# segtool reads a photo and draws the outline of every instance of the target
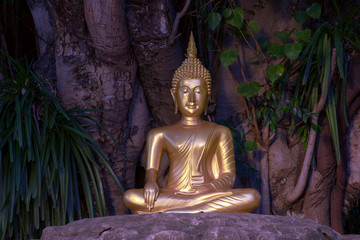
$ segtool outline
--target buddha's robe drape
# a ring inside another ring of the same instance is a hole
[[[260,197],[256,190],[248,189],[231,189],[235,181],[235,164],[231,131],[227,128],[213,123],[204,121],[197,129],[195,129],[185,142],[178,147],[177,151],[171,154],[168,153],[170,164],[168,180],[167,186],[160,190],[159,198],[155,201],[155,205],[151,212],[209,212],[213,211],[220,212],[249,212],[249,206],[252,211],[256,204],[251,205],[255,198]],[[196,192],[196,188],[207,184],[212,186],[215,191],[208,193],[200,194]],[[146,169],[154,169],[158,170],[159,163],[153,161]],[[147,213],[150,211],[144,206],[135,213]],[[138,202],[141,203],[141,198]]]

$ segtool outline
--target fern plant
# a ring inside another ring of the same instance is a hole
[[[107,156],[86,130],[84,125],[78,121],[79,117],[98,125],[105,130],[88,112],[93,110],[75,108],[65,111],[45,86],[29,68],[23,66],[9,57],[13,70],[13,74],[3,74],[4,78],[0,83],[0,239],[26,239],[37,236],[44,227],[51,225],[62,225],[77,219],[88,217],[102,216],[106,215],[104,190],[99,171],[99,162],[104,165],[113,177],[119,188],[123,191],[122,187],[115,174],[108,163]]]

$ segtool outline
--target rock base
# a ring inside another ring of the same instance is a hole
[[[239,239],[244,240],[248,239],[281,240],[297,239],[301,240],[340,239],[347,239],[329,227],[320,225],[313,221],[308,219],[252,214],[232,214],[210,213],[186,214],[173,214],[157,213],[159,214],[137,215],[126,215],[105,217],[75,221],[64,226],[48,227],[44,230],[40,240],[92,240],[99,239],[103,240],[122,239],[135,239],[158,240],[168,239],[181,240],[197,240],[202,239],[206,240],[225,239],[234,240]]]

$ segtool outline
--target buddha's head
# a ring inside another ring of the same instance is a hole
[[[200,60],[196,58],[197,51],[193,35],[191,32],[187,52],[187,57],[180,67],[175,71],[172,82],[172,87],[170,91],[174,101],[175,107],[175,114],[179,109],[183,116],[195,117],[199,117],[205,110],[205,114],[211,91],[211,79],[209,71],[201,64]]]

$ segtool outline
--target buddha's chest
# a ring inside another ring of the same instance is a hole
[[[183,151],[190,151],[195,152],[199,149],[203,149],[206,145],[208,140],[206,134],[197,134],[197,132],[186,129],[186,130],[177,131],[172,133],[173,134],[167,134],[164,138],[164,144],[165,149],[168,154],[171,154]]]
[[[167,143],[166,149],[169,157],[170,163],[170,175],[172,175],[171,171],[174,171],[174,174],[180,172],[188,176],[191,183],[196,185],[204,183],[203,166],[206,161],[207,157],[208,150],[207,146],[208,146],[210,140],[206,134],[199,134],[195,132],[183,132],[183,133],[166,139]]]

